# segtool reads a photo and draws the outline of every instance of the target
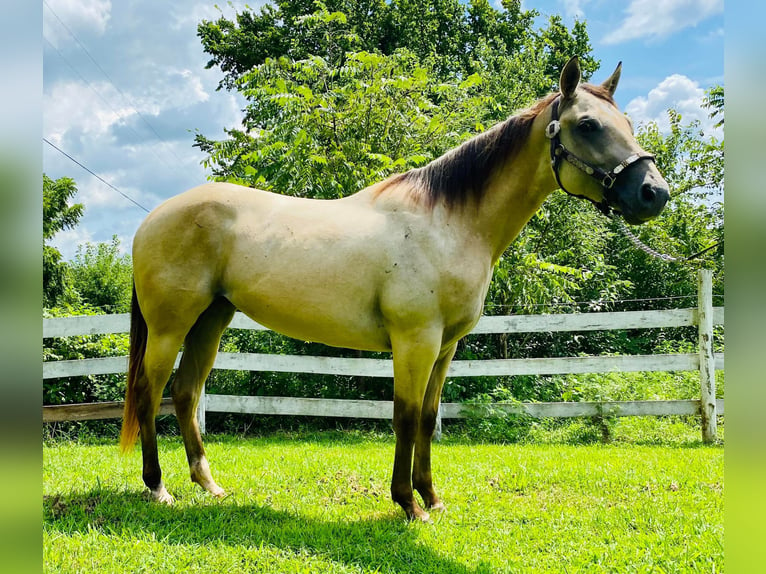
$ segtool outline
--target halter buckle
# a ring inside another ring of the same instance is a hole
[[[556,137],[560,132],[561,129],[559,120],[552,120],[547,126],[545,130],[545,134],[548,139],[552,139]]]
[[[601,185],[605,188],[608,189],[612,188],[616,181],[616,176],[608,173],[607,174],[606,173],[601,181]]]

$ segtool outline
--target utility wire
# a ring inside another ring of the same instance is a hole
[[[74,33],[61,19],[45,0],[42,1],[50,12],[75,41],[98,69],[106,78],[109,83],[123,98],[128,104],[130,108],[143,122],[154,135],[158,141],[166,146],[166,150],[175,158],[179,165],[182,161],[170,146],[169,142],[163,139],[153,126],[149,122],[144,115],[140,113],[129,97],[118,87],[106,71],[100,65]],[[90,89],[111,109],[121,118],[121,115],[104,97],[75,67],[51,41],[44,37],[44,39],[58,54],[61,58]],[[126,126],[140,139],[141,137],[135,129],[126,123]],[[174,169],[180,171],[177,164]],[[169,168],[170,165],[163,161]]]
[[[77,69],[73,64],[69,62],[59,49],[47,38],[43,37],[44,41],[52,48],[56,51],[61,58],[80,79],[100,98],[102,102],[120,117],[121,115],[106,99]],[[133,132],[137,137],[141,137],[134,129]],[[130,126],[128,126],[131,130]]]
[[[63,155],[83,169],[95,177],[110,188],[149,214],[150,210],[145,207],[107,181],[84,165],[67,153],[52,143],[43,136],[43,141]]]
[[[141,113],[137,109],[132,103],[130,99],[116,84],[109,75],[100,65],[77,37],[65,23],[61,19],[45,0],[43,0],[44,4],[56,19],[73,38],[88,57],[120,95],[129,103],[132,109],[141,119],[157,138],[163,143],[167,143],[159,134],[155,129]],[[176,155],[176,159],[181,160]]]

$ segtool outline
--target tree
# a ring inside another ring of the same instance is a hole
[[[132,268],[130,255],[120,255],[120,240],[114,235],[111,242],[89,243],[79,246],[75,257],[70,266],[73,287],[79,295],[83,303],[109,313],[124,313],[130,310],[132,291]]]
[[[720,118],[714,126],[716,128],[724,127],[724,86],[718,85],[711,88],[706,92],[706,96],[703,104],[705,108],[712,109],[710,116],[711,119]]]
[[[463,79],[484,69],[483,62],[474,55],[480,45],[512,58],[531,48],[547,60],[544,69],[550,81],[544,91],[557,82],[560,64],[573,54],[579,55],[585,78],[598,68],[598,62],[592,58],[585,23],[578,21],[570,32],[558,17],[549,18],[548,27],[540,31],[534,30],[534,22],[539,13],[534,10],[522,10],[520,0],[503,0],[501,9],[494,8],[488,0],[471,0],[466,3],[454,0],[311,0],[275,0],[256,13],[248,9],[238,13],[232,21],[222,17],[214,21],[202,21],[198,26],[198,34],[205,52],[211,56],[206,68],[219,67],[224,74],[218,88],[235,89],[242,76],[269,58],[289,57],[295,61],[318,55],[332,64],[347,51],[362,51],[390,55],[403,48],[413,53],[442,80],[455,77]],[[315,14],[343,14],[344,19],[335,21],[332,26],[346,31],[344,35],[333,34],[330,42],[316,26]]]
[[[78,222],[84,211],[84,206],[80,204],[69,205],[69,201],[76,195],[77,189],[75,182],[71,178],[63,177],[55,181],[43,173],[43,286],[44,306],[49,307],[55,306],[60,298],[64,295],[67,285],[67,264],[63,262],[60,251],[47,243],[60,231],[73,228]]]
[[[339,197],[353,193],[394,172],[425,164],[476,131],[492,102],[479,94],[480,77],[473,76],[458,84],[439,83],[411,52],[401,50],[390,56],[361,52],[347,53],[343,66],[334,66],[319,56],[295,62],[286,58],[269,59],[241,79],[242,92],[249,101],[243,122],[245,130],[226,130],[231,139],[219,143],[197,135],[197,145],[209,154],[207,162],[217,178],[227,179],[292,195],[321,198]],[[436,97],[441,105],[433,104]]]

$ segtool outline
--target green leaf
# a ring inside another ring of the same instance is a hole
[[[460,90],[466,90],[472,87],[477,86],[483,83],[483,78],[478,73],[474,73],[469,76],[459,84]]]
[[[328,165],[327,159],[325,156],[317,154],[310,154],[309,156],[309,160],[313,163],[315,164]]]

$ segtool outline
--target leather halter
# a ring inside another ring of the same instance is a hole
[[[619,175],[630,165],[644,159],[654,161],[654,156],[647,153],[635,153],[629,156],[608,172],[581,159],[566,148],[559,138],[561,129],[558,112],[560,97],[554,100],[552,107],[552,119],[546,128],[545,133],[550,140],[550,146],[551,164],[557,183],[562,190],[575,197],[585,198],[590,201],[606,216],[611,216],[611,207],[609,199],[609,193],[612,189]],[[586,174],[596,179],[605,190],[604,197],[599,203],[585,196],[576,194],[567,190],[561,181],[559,171],[562,158]]]

